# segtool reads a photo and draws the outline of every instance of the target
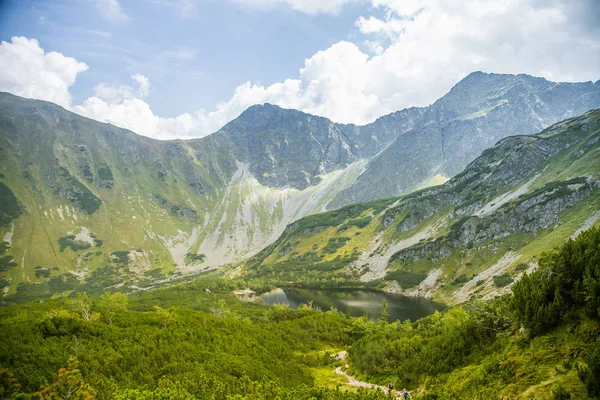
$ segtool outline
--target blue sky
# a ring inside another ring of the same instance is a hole
[[[259,8],[217,0],[203,0],[193,9],[187,10],[180,5],[169,5],[143,0],[121,1],[121,9],[128,19],[110,18],[100,13],[94,1],[76,0],[53,1],[43,0],[11,0],[4,2],[0,21],[0,39],[8,41],[15,35],[38,39],[43,48],[69,55],[89,65],[89,69],[78,77],[71,90],[75,103],[82,102],[99,82],[127,83],[131,74],[140,73],[148,77],[154,85],[148,99],[157,113],[167,116],[175,116],[188,109],[210,108],[220,101],[225,101],[239,84],[248,80],[268,84],[296,75],[305,58],[357,33],[353,23],[367,6],[363,3],[344,7],[339,14],[310,15],[292,10],[282,5],[274,8]]]
[[[161,139],[196,137],[213,132],[252,104],[268,102],[325,116],[337,122],[367,123],[382,115],[409,106],[430,104],[449,90],[455,83],[474,70],[504,73],[526,73],[557,81],[597,81],[600,77],[600,1],[594,0],[351,0],[0,0],[0,89],[19,95],[52,101],[83,115],[127,128],[144,135]]]

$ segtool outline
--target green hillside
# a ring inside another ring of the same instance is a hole
[[[367,203],[360,203],[322,214],[309,216],[290,225],[279,239],[245,264],[242,276],[279,285],[303,285],[320,286],[363,285],[377,286],[393,292],[430,297],[451,304],[460,303],[472,298],[487,298],[509,291],[510,285],[526,271],[534,268],[541,254],[593,225],[597,225],[600,218],[600,111],[596,110],[552,126],[537,135],[508,137],[487,150],[461,173],[443,185],[419,191],[403,197]]]
[[[306,305],[297,310],[242,302],[230,293],[239,286],[231,280],[203,278],[184,284],[127,296],[117,293],[92,298],[83,293],[68,299],[26,303],[0,308],[0,398],[31,398],[116,399],[362,399],[385,399],[391,397],[373,389],[352,387],[347,379],[333,372],[341,370],[368,385],[393,383],[396,388],[408,387],[415,399],[570,399],[600,398],[600,285],[600,229],[594,228],[541,257],[539,269],[516,284],[509,296],[461,305],[413,322],[395,323],[348,317],[335,310],[324,312]],[[349,357],[344,364],[332,355],[347,348]]]
[[[72,291],[139,290],[233,264],[236,269],[233,277],[246,272],[249,279],[281,283],[332,284],[373,281],[376,286],[383,277],[399,282],[388,290],[406,292],[407,285],[436,282],[442,273],[445,281],[468,281],[471,286],[483,279],[468,280],[506,254],[487,241],[494,240],[492,215],[475,228],[473,219],[465,227],[489,232],[490,238],[478,238],[478,248],[466,249],[469,243],[431,242],[420,250],[412,246],[422,241],[441,238],[454,222],[474,211],[465,205],[484,207],[490,193],[503,194],[493,186],[516,187],[529,181],[480,183],[487,187],[483,194],[460,174],[446,188],[460,192],[459,181],[471,190],[466,195],[445,199],[433,189],[418,193],[429,198],[426,210],[407,199],[369,210],[328,227],[316,224],[297,241],[286,227],[304,217],[355,202],[406,193],[446,181],[497,140],[514,134],[531,133],[564,118],[599,105],[598,86],[591,83],[555,83],[531,76],[472,73],[430,107],[404,109],[382,117],[367,125],[336,124],[328,119],[268,104],[252,106],[212,135],[200,139],[159,141],[79,116],[53,104],[0,92],[0,279],[1,301],[7,303],[37,298],[68,296]],[[555,236],[562,240],[589,213],[578,206],[596,207],[593,158],[588,151],[560,161],[537,144],[567,145],[549,137],[541,141],[528,136],[535,161],[555,165],[557,178],[548,170],[531,183],[531,190],[569,178],[583,179],[591,171],[590,180],[581,188],[577,182],[565,189],[579,187],[571,199],[579,205],[559,210],[563,224]],[[526,239],[514,235],[520,229],[515,223],[498,235],[508,234],[507,245],[551,233],[546,230],[560,221],[556,217],[526,231]],[[262,253],[245,268],[238,266],[278,240],[282,233],[291,241],[272,254]],[[459,285],[422,291],[450,301]],[[533,170],[518,165],[520,180],[545,168],[539,162]],[[517,256],[525,262],[539,249],[537,245]],[[410,247],[410,254],[397,254],[386,272],[391,256]],[[553,200],[548,207],[563,207]],[[520,209],[508,217],[519,218]],[[546,247],[558,242],[551,238]],[[488,293],[488,283],[481,290]]]
[[[190,143],[153,141],[124,130],[79,117],[51,104],[3,95],[0,129],[2,207],[5,211],[0,229],[5,245],[3,258],[12,258],[14,265],[4,269],[3,280],[9,295],[16,293],[24,298],[42,293],[46,295],[71,289],[84,279],[88,286],[116,284],[132,278],[143,281],[145,276],[161,276],[175,270],[177,261],[168,245],[168,238],[175,243],[180,231],[187,232],[204,221],[218,200],[216,189],[225,186],[233,171],[222,169],[229,157],[214,151],[200,152]]]
[[[250,256],[277,238],[287,224],[307,214],[324,210],[326,203],[360,173],[361,164],[326,164],[317,182],[298,189],[265,186],[253,174],[255,167],[245,147],[250,134],[257,140],[277,141],[279,136],[289,135],[299,118],[312,119],[308,114],[276,108],[268,112],[288,115],[292,126],[260,127],[245,123],[245,119],[259,118],[261,110],[252,110],[223,130],[203,139],[184,141],[159,141],[140,136],[126,130],[78,116],[50,103],[20,98],[6,93],[0,93],[0,234],[1,244],[0,285],[6,301],[17,301],[41,297],[68,295],[74,289],[100,293],[107,287],[146,287],[165,281],[205,271]],[[287,165],[301,169],[306,167],[286,159],[286,153],[280,153],[279,167]],[[327,120],[322,118],[313,135],[330,132]],[[311,150],[311,146],[319,144],[306,134],[304,146],[315,156],[326,158]],[[270,145],[266,143],[254,152],[251,157],[260,157]],[[335,136],[317,138],[321,141],[338,140]]]

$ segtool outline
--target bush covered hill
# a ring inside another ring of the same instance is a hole
[[[509,291],[511,286],[524,272],[533,270],[540,260],[539,255],[600,221],[600,110],[593,110],[581,116],[560,122],[535,135],[514,136],[504,139],[468,165],[465,170],[443,185],[422,190],[402,197],[355,204],[322,214],[308,216],[288,226],[280,238],[234,271],[233,276],[280,285],[339,286],[344,285],[364,285],[377,286],[393,292],[429,297],[450,304],[457,304],[472,298],[489,298]]]
[[[558,121],[600,106],[600,83],[556,83],[529,76],[472,73],[431,107],[406,109],[387,115],[365,126],[338,124],[323,118],[267,104],[253,106],[214,134],[201,139],[158,141],[73,114],[53,104],[0,93],[0,242],[3,250],[0,263],[0,291],[15,301],[66,294],[75,289],[91,291],[115,285],[142,286],[210,269],[250,257],[277,239],[288,225],[302,217],[361,200],[377,199],[440,183],[459,172],[484,149],[508,135],[534,133]]]
[[[374,390],[349,388],[332,370],[341,364],[330,356],[336,351],[349,348],[349,372],[362,380],[410,388],[415,399],[600,399],[600,229],[594,228],[541,256],[538,269],[515,284],[511,294],[493,300],[471,302],[419,320],[392,323],[347,317],[334,310],[323,312],[308,305],[295,310],[238,301],[231,293],[236,284],[230,280],[202,278],[193,282],[128,296],[116,293],[93,298],[81,293],[69,299],[25,303],[0,309],[0,398],[91,399],[385,399],[390,397]]]

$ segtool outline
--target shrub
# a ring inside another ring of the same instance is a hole
[[[493,277],[494,284],[497,288],[501,288],[506,286],[510,284],[514,281],[508,274],[509,273],[504,273],[500,275],[498,275]]]
[[[399,271],[394,271],[388,272],[385,278],[387,280],[393,280],[397,282],[403,289],[407,289],[419,285],[428,275],[420,273],[415,273],[411,272],[398,270]]]
[[[71,248],[71,250],[75,252],[91,248],[91,244],[89,243],[76,240],[74,235],[69,235],[64,237],[59,238],[58,243],[60,246],[60,252],[63,252],[67,247]]]

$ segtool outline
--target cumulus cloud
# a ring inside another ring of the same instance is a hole
[[[479,70],[503,73],[526,73],[556,81],[598,80],[600,74],[600,26],[593,24],[590,16],[598,13],[598,4],[593,1],[583,1],[575,5],[567,1],[509,0],[500,2],[492,0],[372,0],[371,5],[385,11],[382,19],[371,16],[358,19],[356,23],[361,32],[368,38],[366,49],[371,54],[364,54],[354,43],[340,42],[306,60],[297,78],[267,86],[243,85],[238,88],[229,102],[220,106],[220,114],[239,108],[238,98],[254,98],[256,102],[272,102],[285,107],[292,107],[328,117],[338,122],[365,124],[380,116],[408,106],[430,104],[445,93],[457,82],[472,71]]]
[[[594,16],[600,11],[600,7],[596,0],[582,0],[576,4],[562,0],[508,0],[500,2],[491,0],[370,0],[371,6],[379,9],[379,16],[366,15],[355,21],[361,35],[358,42],[341,41],[307,58],[296,76],[268,85],[246,82],[238,86],[230,97],[210,110],[199,110],[182,114],[175,118],[163,118],[155,114],[145,99],[150,89],[150,82],[142,75],[133,75],[134,85],[97,85],[92,96],[73,109],[80,114],[130,129],[140,134],[160,139],[198,137],[215,131],[253,104],[268,102],[327,117],[337,122],[364,124],[390,112],[409,106],[430,104],[445,93],[457,82],[474,70],[504,73],[526,73],[556,81],[596,80],[600,77],[600,28]],[[27,90],[49,92],[54,88],[58,88],[53,96],[64,104],[69,104],[68,88],[86,65],[60,55],[48,57],[35,41],[21,38],[25,45],[36,49],[37,59],[62,57],[69,68],[50,68],[38,63],[23,75],[43,75],[50,69],[66,75],[71,79],[55,79],[61,84],[41,86],[16,73],[1,73],[0,81],[5,89],[31,97]],[[235,0],[267,5],[280,2],[292,7],[304,7],[303,12],[333,12],[347,1]],[[14,59],[5,55],[8,44],[3,43],[0,66],[14,65],[4,60]],[[7,89],[6,81],[12,82],[12,89]]]
[[[90,97],[81,104],[75,107],[74,111],[80,114],[99,121],[111,123],[114,125],[131,130],[139,134],[159,139],[169,139],[185,137],[189,137],[191,132],[195,136],[203,136],[199,130],[198,123],[191,114],[186,113],[174,118],[162,118],[154,114],[149,105],[143,100],[136,98],[128,98],[119,103],[110,103],[98,97]]]
[[[110,104],[117,104],[127,99],[140,98],[144,98],[148,96],[150,88],[150,84],[148,78],[140,74],[135,74],[130,77],[139,85],[135,88],[127,85],[110,85],[103,83],[97,85],[94,89],[94,96]]]
[[[412,16],[425,7],[427,0],[370,0],[373,6],[385,9],[388,16],[389,17],[394,14],[401,17]]]
[[[228,101],[217,104],[216,109],[211,111],[203,110],[183,114],[175,118],[161,118],[155,115],[147,103],[130,95],[135,90],[131,87],[99,85],[96,89],[96,96],[87,99],[82,105],[75,107],[75,111],[83,115],[105,122],[109,122],[147,136],[162,139],[203,136],[217,130],[250,106],[259,103],[269,102],[288,108],[293,108],[320,115],[325,115],[337,121],[347,121],[359,114],[368,119],[374,119],[377,115],[376,107],[379,102],[376,95],[369,92],[368,55],[362,53],[355,44],[343,41],[338,43],[306,60],[304,68],[300,70],[298,79],[290,79],[267,86],[258,85],[247,82],[237,87]]]
[[[37,40],[23,37],[12,37],[11,42],[1,41],[0,46],[0,90],[10,92],[20,96],[50,101],[69,109],[71,105],[71,96],[68,89],[75,81],[78,74],[88,69],[87,65],[72,58],[56,52],[45,52]]]

